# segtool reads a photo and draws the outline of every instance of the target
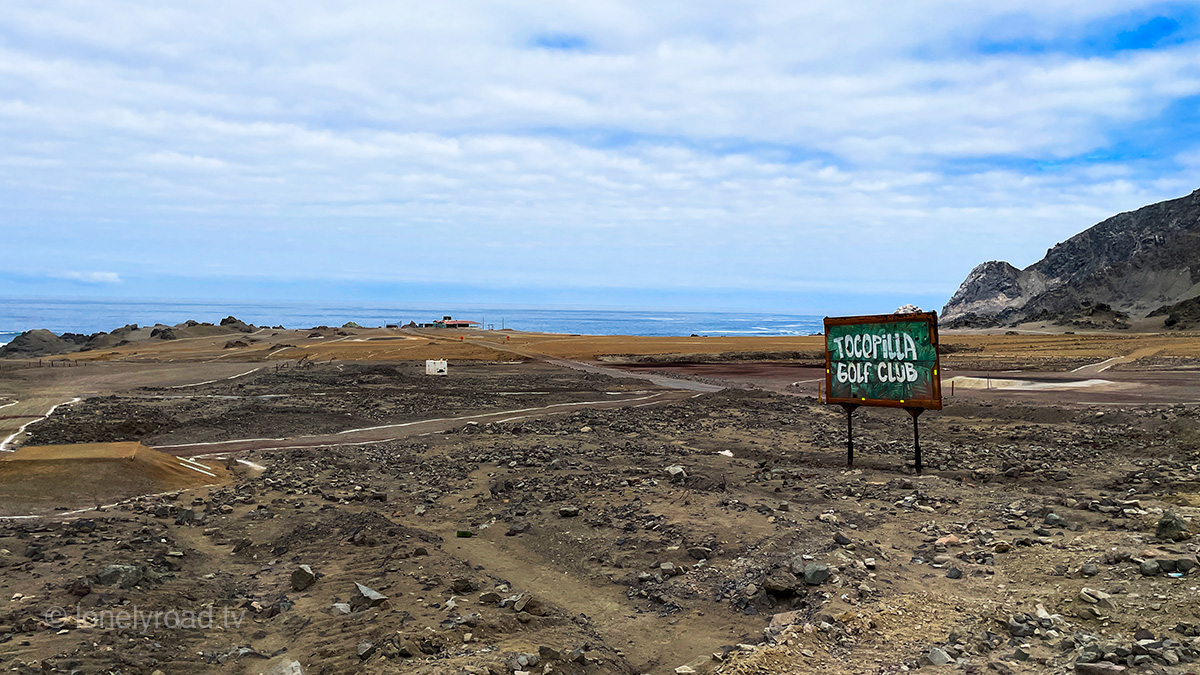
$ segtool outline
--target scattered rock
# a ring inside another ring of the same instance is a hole
[[[1191,538],[1188,522],[1181,516],[1173,512],[1167,511],[1158,522],[1155,535],[1158,539],[1172,541],[1182,541]]]
[[[368,587],[356,582],[354,591],[349,602],[352,611],[357,612],[371,608],[383,606],[388,601],[387,597]]]
[[[316,575],[308,565],[301,565],[291,573],[291,586],[293,591],[300,592],[306,590],[314,584],[316,580]]]
[[[805,583],[812,586],[817,586],[827,581],[832,574],[828,565],[817,563],[810,563],[804,567],[803,575]]]

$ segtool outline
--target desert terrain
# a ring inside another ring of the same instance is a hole
[[[912,471],[912,423],[902,410],[858,409],[854,418],[856,465],[845,466],[846,413],[820,402],[821,337],[768,338],[573,336],[513,332],[342,328],[299,331],[249,328],[166,340],[147,337],[58,357],[0,359],[0,440],[12,456],[0,458],[0,661],[10,672],[233,673],[897,673],[920,669],[985,673],[1189,673],[1200,658],[1200,572],[1195,571],[1200,492],[1200,335],[949,331],[942,333],[945,409],[920,417],[925,472]],[[425,358],[449,359],[448,377],[425,376]]]

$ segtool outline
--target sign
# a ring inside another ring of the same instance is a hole
[[[939,370],[937,320],[936,312],[921,313],[825,318],[827,403],[833,404],[879,406],[940,410],[942,406]]]

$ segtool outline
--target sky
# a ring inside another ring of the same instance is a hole
[[[886,312],[905,302],[939,310],[974,265],[998,258],[1025,268],[1057,243],[1112,215],[1200,189],[1200,9],[1194,4],[1071,0],[856,2],[325,2],[9,0],[0,23],[0,297],[253,298],[757,309],[796,312]]]

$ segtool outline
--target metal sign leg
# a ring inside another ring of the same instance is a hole
[[[922,452],[919,440],[919,416],[925,410],[922,408],[906,408],[912,418],[913,424],[914,444],[915,466],[915,471],[919,476],[923,470],[923,463]]]
[[[853,412],[858,406],[854,404],[846,404],[841,404],[847,415],[847,468],[852,468],[854,460],[853,429]]]

